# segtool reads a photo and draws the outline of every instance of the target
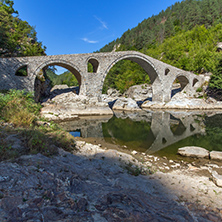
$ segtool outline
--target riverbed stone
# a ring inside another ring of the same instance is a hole
[[[152,98],[152,85],[146,84],[143,84],[139,85],[135,85],[130,87],[124,94],[125,97],[126,95],[126,97],[134,99],[136,101],[142,101],[148,98]]]
[[[215,160],[222,160],[222,152],[220,151],[211,151],[210,154],[210,159]]]
[[[189,157],[204,158],[209,158],[209,151],[201,147],[191,146],[186,146],[188,147],[183,147],[178,149],[178,154],[179,154],[183,156]]]
[[[113,106],[113,110],[119,110],[134,111],[140,110],[139,106],[137,105],[136,101],[130,98],[126,98],[123,97],[119,98],[118,98],[116,102],[115,102]]]
[[[222,175],[219,175],[216,171],[212,171],[212,178],[214,182],[218,187],[222,187]]]
[[[113,113],[108,104],[104,102],[98,101],[100,100],[96,97],[89,97],[81,95],[78,95],[72,91],[69,90],[65,93],[60,93],[62,94],[57,93],[54,97],[48,99],[46,102],[42,103],[43,107],[44,106],[41,110],[41,114],[48,119],[53,120],[62,120],[75,119],[79,117],[79,116],[83,116],[98,115],[98,116],[105,115],[113,115]],[[53,90],[53,93],[56,89],[57,91],[57,88]],[[61,90],[64,91],[63,87]]]

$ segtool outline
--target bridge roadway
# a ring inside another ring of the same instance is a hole
[[[0,59],[0,89],[9,89],[13,88],[20,89],[25,89],[29,91],[35,91],[35,85],[36,77],[41,75],[44,69],[52,65],[62,66],[72,72],[78,80],[80,87],[80,95],[84,95],[92,97],[97,97],[101,95],[104,81],[110,69],[118,62],[122,60],[130,60],[139,64],[146,72],[149,76],[151,81],[153,94],[152,101],[166,102],[170,101],[173,82],[178,79],[181,85],[181,90],[192,96],[197,91],[195,90],[204,83],[204,76],[198,76],[190,72],[185,71],[172,66],[155,59],[139,52],[133,51],[121,51],[119,52],[98,53],[80,54],[44,56],[23,57],[3,58]],[[27,67],[27,76],[19,76],[15,75],[17,71],[23,67]],[[91,63],[93,67],[93,73],[88,72],[88,63]]]

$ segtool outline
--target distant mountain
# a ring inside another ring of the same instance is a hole
[[[115,47],[119,50],[136,50],[147,49],[157,44],[163,43],[164,40],[181,32],[184,31],[192,30],[195,26],[199,26],[203,25],[208,28],[214,25],[222,22],[222,0],[185,0],[180,3],[178,2],[156,15],[144,20],[140,23],[135,28],[129,29],[119,38],[109,43],[99,50],[101,52],[108,52],[112,51]]]

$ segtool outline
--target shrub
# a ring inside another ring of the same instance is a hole
[[[16,90],[10,90],[8,93],[4,94],[0,94],[0,118],[8,122],[10,122],[17,126],[29,126],[36,120],[37,114],[38,116],[41,108],[41,105],[34,102],[33,95],[30,93],[24,91]]]

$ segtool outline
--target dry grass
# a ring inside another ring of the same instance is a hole
[[[2,130],[2,136],[5,132],[5,135],[10,134],[19,134],[22,138],[25,147],[27,152],[33,154],[38,153],[42,153],[43,155],[50,156],[58,153],[58,147],[63,148],[64,150],[72,152],[75,148],[75,142],[73,137],[67,132],[63,130],[56,124],[52,122],[44,125],[46,126],[38,126],[35,121],[40,120],[39,115],[41,106],[35,103],[31,94],[23,91],[16,90],[12,90],[4,95],[0,94],[0,120],[6,123],[13,123],[14,128],[9,129],[6,133],[6,129]],[[1,136],[0,139],[0,153],[1,157],[0,160],[12,158],[11,157],[14,151],[13,151],[10,146]]]

